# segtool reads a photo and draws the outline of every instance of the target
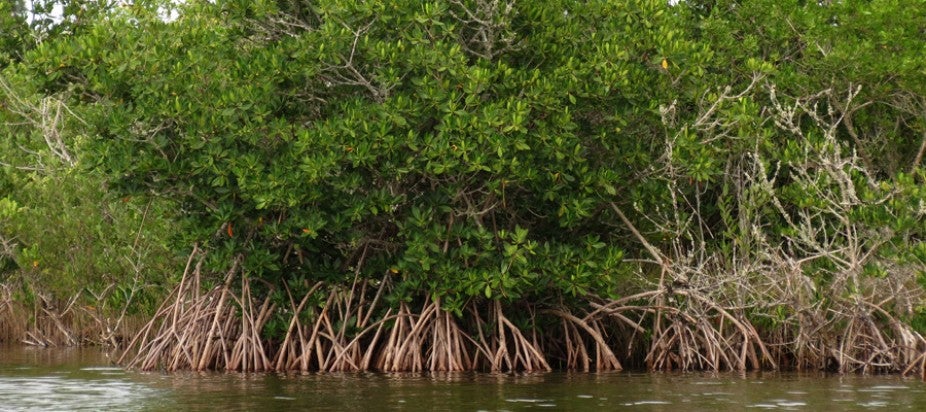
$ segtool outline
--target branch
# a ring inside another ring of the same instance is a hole
[[[23,99],[16,93],[5,79],[0,78],[0,92],[7,97],[10,104],[9,111],[23,118],[30,125],[41,133],[45,143],[51,154],[58,158],[68,166],[73,167],[77,161],[73,154],[69,151],[62,135],[65,111],[81,123],[87,126],[87,123],[66,106],[62,100],[52,96],[43,97],[37,105]]]
[[[643,236],[624,214],[616,204],[612,202],[611,205],[612,208],[621,220],[638,240],[642,243],[644,247],[659,264],[665,267],[668,260],[651,244],[646,240]]]
[[[355,60],[358,51],[357,49],[361,39],[365,33],[369,30],[374,21],[371,21],[358,29],[353,29],[343,22],[340,22],[343,27],[352,33],[353,37],[350,51],[348,56],[338,55],[343,64],[337,65],[329,64],[322,68],[322,78],[329,87],[336,85],[360,86],[365,88],[377,102],[381,102],[388,98],[389,93],[394,86],[387,86],[375,84],[373,80],[359,69]]]
[[[465,27],[473,31],[467,38],[462,38],[461,46],[468,52],[478,57],[489,60],[518,48],[514,33],[510,29],[510,23],[516,13],[514,6],[515,1],[487,0],[475,0],[475,8],[470,8],[461,0],[453,0],[449,2],[463,11],[462,16],[451,10],[450,14]]]

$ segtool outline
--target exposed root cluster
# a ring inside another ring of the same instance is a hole
[[[240,294],[233,293],[231,287],[238,274],[237,261],[226,275],[224,283],[201,295],[201,258],[191,270],[191,264],[198,251],[194,251],[179,284],[149,322],[127,346],[134,351],[134,356],[129,357],[130,351],[125,351],[118,361],[129,366],[147,370],[161,368],[168,370],[239,370],[256,371],[273,370],[272,363],[261,336],[263,329],[275,308],[268,296],[261,302],[254,301],[249,278],[241,278]]]
[[[134,335],[139,329],[135,317],[122,315],[117,321],[99,313],[99,308],[87,305],[81,305],[80,292],[65,300],[54,299],[42,294],[36,294],[32,305],[25,305],[14,297],[12,285],[0,283],[0,343],[21,343],[34,346],[51,347],[72,346],[92,344],[118,346],[124,336]]]
[[[0,285],[0,343],[21,339],[25,335],[26,327],[24,320],[28,318],[25,316],[21,307],[15,303],[9,285]]]
[[[787,313],[772,325],[755,326],[772,310],[757,311],[755,305],[734,305],[721,287],[697,285],[659,288],[616,299],[589,298],[587,310],[563,307],[542,309],[524,303],[514,321],[505,312],[515,308],[495,301],[471,301],[459,317],[442,308],[440,300],[426,296],[417,302],[386,303],[393,285],[389,274],[378,280],[356,278],[350,287],[316,283],[297,299],[291,293],[289,307],[279,311],[269,298],[255,299],[249,278],[241,274],[236,263],[220,285],[202,293],[200,262],[191,257],[181,282],[151,320],[126,347],[120,363],[144,370],[313,371],[384,371],[389,372],[458,371],[548,371],[554,366],[571,370],[597,371],[620,370],[627,364],[644,366],[651,370],[756,370],[782,367],[815,370],[922,373],[926,370],[926,339],[882,307],[865,300],[839,300],[817,310],[793,303],[804,310]],[[270,319],[279,315],[289,318],[284,336],[273,341],[266,337],[265,327]],[[789,296],[800,296],[797,290],[788,290]],[[269,296],[269,284],[260,295]]]
[[[506,317],[498,303],[485,310],[471,304],[467,309],[474,317],[473,330],[462,328],[456,317],[442,308],[440,301],[427,298],[418,306],[403,301],[394,308],[384,304],[384,295],[392,287],[388,275],[379,281],[357,279],[349,289],[317,283],[297,301],[290,294],[290,307],[283,312],[290,316],[285,336],[278,342],[268,342],[260,337],[265,325],[276,309],[268,298],[256,304],[247,278],[239,275],[236,264],[227,274],[224,283],[201,294],[200,261],[194,265],[192,255],[180,283],[150,321],[128,345],[119,362],[143,370],[161,369],[165,370],[296,371],[462,371],[475,369],[497,371],[545,371],[550,369],[535,336],[528,337]],[[233,293],[235,277],[241,276],[240,293]],[[320,296],[328,296],[321,302],[312,302]]]

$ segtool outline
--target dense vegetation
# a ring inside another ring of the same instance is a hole
[[[136,312],[152,319],[134,339],[126,335],[124,363],[143,368],[357,370],[541,370],[553,367],[606,370],[629,364],[658,369],[738,369],[772,367],[926,372],[926,311],[921,284],[926,280],[926,168],[922,165],[926,142],[926,8],[890,0],[813,2],[797,1],[556,1],[451,0],[447,1],[237,0],[117,3],[66,0],[61,22],[44,20],[20,6],[0,5],[0,118],[5,126],[0,133],[0,267],[9,316],[16,302],[60,314],[61,306],[106,304],[109,311],[84,309],[105,326],[104,341],[119,343],[108,318]]]

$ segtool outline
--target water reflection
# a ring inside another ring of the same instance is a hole
[[[78,410],[96,411],[111,410],[141,410],[145,398],[155,394],[150,389],[133,383],[120,380],[90,380],[63,376],[58,377],[0,378],[0,410],[9,411],[33,411]]]
[[[132,381],[126,372],[119,368],[108,366],[105,356],[98,350],[83,350],[74,348],[49,350],[29,347],[11,348],[0,347],[0,411],[60,411],[143,410],[146,400],[160,396],[155,389]]]
[[[0,410],[134,410],[157,411],[346,410],[448,410],[481,411],[556,410],[574,411],[605,410],[659,411],[709,410],[717,412],[751,410],[892,410],[926,410],[926,384],[919,380],[888,376],[838,376],[779,373],[748,374],[606,373],[601,374],[563,373],[510,375],[506,374],[381,374],[371,373],[311,374],[135,373],[112,367],[100,352],[13,349],[0,347]]]

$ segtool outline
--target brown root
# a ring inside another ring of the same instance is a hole
[[[434,314],[434,325],[432,329],[429,358],[429,370],[445,372],[450,371],[466,371],[474,368],[469,346],[467,345],[468,337],[449,312],[439,309]],[[436,305],[440,305],[439,300]]]
[[[119,359],[119,363],[143,370],[163,369],[168,371],[185,370],[211,370],[252,371],[271,370],[272,366],[260,334],[273,309],[268,297],[261,305],[255,305],[251,297],[249,280],[245,276],[241,281],[241,296],[235,296],[230,285],[239,274],[237,259],[226,274],[224,282],[205,293],[200,293],[202,256],[194,249],[180,283],[156,312],[154,316],[127,346]],[[191,263],[199,256],[195,266]]]
[[[474,342],[477,347],[477,361],[481,357],[486,369],[495,372],[501,372],[522,371],[526,372],[547,371],[552,370],[538,344],[536,334],[530,339],[526,338],[521,330],[505,315],[499,302],[493,300],[489,305],[489,315],[492,323],[484,322],[475,303],[471,303],[468,308],[476,321],[476,327],[478,335]]]
[[[26,336],[27,327],[26,320],[28,316],[20,305],[15,303],[11,289],[8,285],[0,285],[0,343],[14,342],[22,340]]]
[[[644,360],[649,370],[732,370],[741,371],[749,369],[774,368],[778,365],[753,325],[736,308],[725,308],[694,291],[679,289],[670,292],[662,290],[651,291],[596,305],[596,310],[586,316],[585,321],[601,316],[608,316],[633,330],[632,340],[643,336],[642,323],[651,324],[651,338],[646,345],[648,349]],[[635,314],[639,320],[635,323],[624,313]]]
[[[200,283],[201,256],[194,252],[179,284],[153,318],[129,344],[119,363],[139,369],[261,371],[366,371],[405,372],[481,370],[497,372],[550,371],[549,357],[567,369],[604,371],[621,370],[625,364],[645,365],[651,370],[688,370],[741,371],[787,367],[844,372],[894,372],[926,374],[926,339],[891,313],[886,300],[877,305],[872,299],[833,299],[827,307],[798,303],[799,311],[778,313],[776,320],[758,329],[753,321],[776,311],[770,306],[734,304],[736,294],[706,287],[662,287],[613,300],[589,297],[587,312],[576,306],[541,310],[532,305],[506,306],[499,302],[474,299],[463,306],[464,316],[455,316],[443,308],[439,298],[426,295],[418,301],[404,301],[392,306],[382,303],[393,288],[388,274],[378,281],[356,277],[349,287],[314,283],[302,297],[290,296],[286,313],[291,315],[283,341],[268,342],[261,332],[277,308],[268,296],[256,300],[251,281],[240,274],[235,263],[221,285],[203,293]],[[524,315],[513,320],[506,315],[516,308]],[[8,297],[0,315],[11,312]],[[788,296],[812,296],[802,289]],[[788,287],[804,288],[797,278]]]
[[[602,331],[606,330],[600,319],[581,319],[565,310],[551,310],[550,313],[562,319],[564,328],[565,344],[567,352],[566,359],[566,368],[571,370],[578,369],[585,371],[591,371],[591,357],[585,343],[582,332],[594,342],[595,361],[594,366],[594,371],[618,371],[624,369],[608,343],[606,334]]]

